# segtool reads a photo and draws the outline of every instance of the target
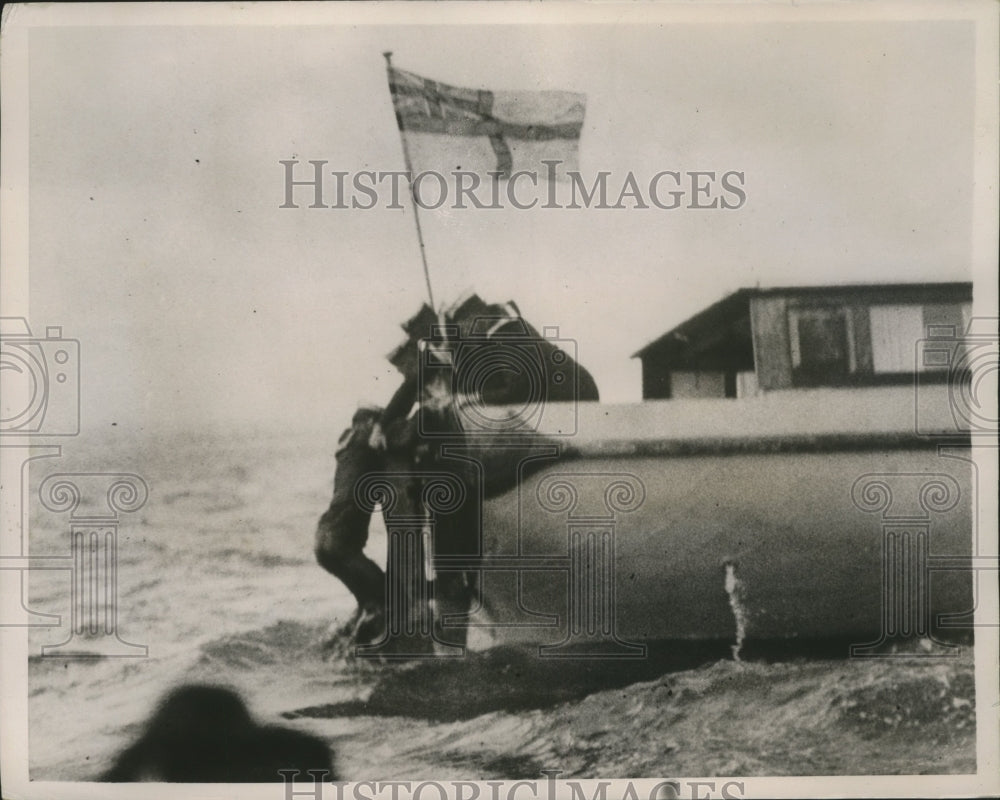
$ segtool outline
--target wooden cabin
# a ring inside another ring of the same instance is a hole
[[[866,387],[912,384],[918,370],[924,383],[948,379],[948,359],[917,359],[920,342],[930,337],[955,343],[967,328],[971,316],[972,284],[967,282],[874,284],[740,289],[678,325],[632,355],[641,360],[643,399],[722,398],[750,397],[777,390],[828,387]]]

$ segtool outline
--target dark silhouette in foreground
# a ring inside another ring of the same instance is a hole
[[[312,781],[306,770],[325,770],[327,774],[319,776],[321,780],[335,780],[331,751],[322,740],[307,734],[277,726],[260,726],[253,720],[241,699],[231,690],[216,687],[191,685],[175,689],[163,699],[138,740],[119,755],[114,765],[100,779],[109,782],[144,781],[254,783],[285,781],[279,770],[299,770],[295,780]]]

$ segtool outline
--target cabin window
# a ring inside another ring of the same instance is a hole
[[[671,395],[672,399],[719,398],[730,396],[727,392],[727,376],[723,372],[715,371],[673,371],[671,375]]]
[[[736,398],[754,397],[761,393],[756,373],[753,371],[741,371],[735,373],[736,385]]]
[[[793,308],[789,313],[791,361],[798,382],[806,385],[833,384],[842,382],[857,369],[854,351],[854,333],[851,317],[843,307]]]
[[[815,305],[790,308],[788,312],[789,338],[793,386],[830,386],[892,384],[912,381],[915,371],[944,374],[961,353],[961,335],[967,329],[971,308],[969,303],[878,303],[874,304]],[[918,345],[933,331],[955,330],[955,342],[949,357],[939,359],[940,363],[923,358],[917,363]]]
[[[968,325],[972,305],[968,303],[937,304],[873,305],[869,310],[873,370],[876,375],[937,371],[947,370],[951,359],[943,359],[939,363],[931,359],[916,360],[917,350],[920,342],[936,331],[954,331],[954,348],[953,357],[957,355],[962,336]]]
[[[873,369],[876,374],[895,373],[913,373],[915,369],[915,356],[917,344],[924,336],[924,317],[923,308],[918,305],[873,305],[869,309]]]

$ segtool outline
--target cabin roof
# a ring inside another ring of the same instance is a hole
[[[970,300],[972,296],[972,282],[930,282],[926,283],[866,283],[811,286],[791,286],[742,288],[724,297],[647,344],[630,357],[639,359],[653,351],[668,349],[718,333],[720,329],[731,326],[733,322],[749,314],[749,302],[751,297],[781,296],[812,297],[819,295],[903,295],[944,296],[951,300]]]

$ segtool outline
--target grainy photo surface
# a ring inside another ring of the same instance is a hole
[[[988,795],[997,793],[997,5],[973,4],[508,5],[418,4],[7,6],[3,21],[2,421],[0,764],[5,798],[118,797],[515,800]]]

